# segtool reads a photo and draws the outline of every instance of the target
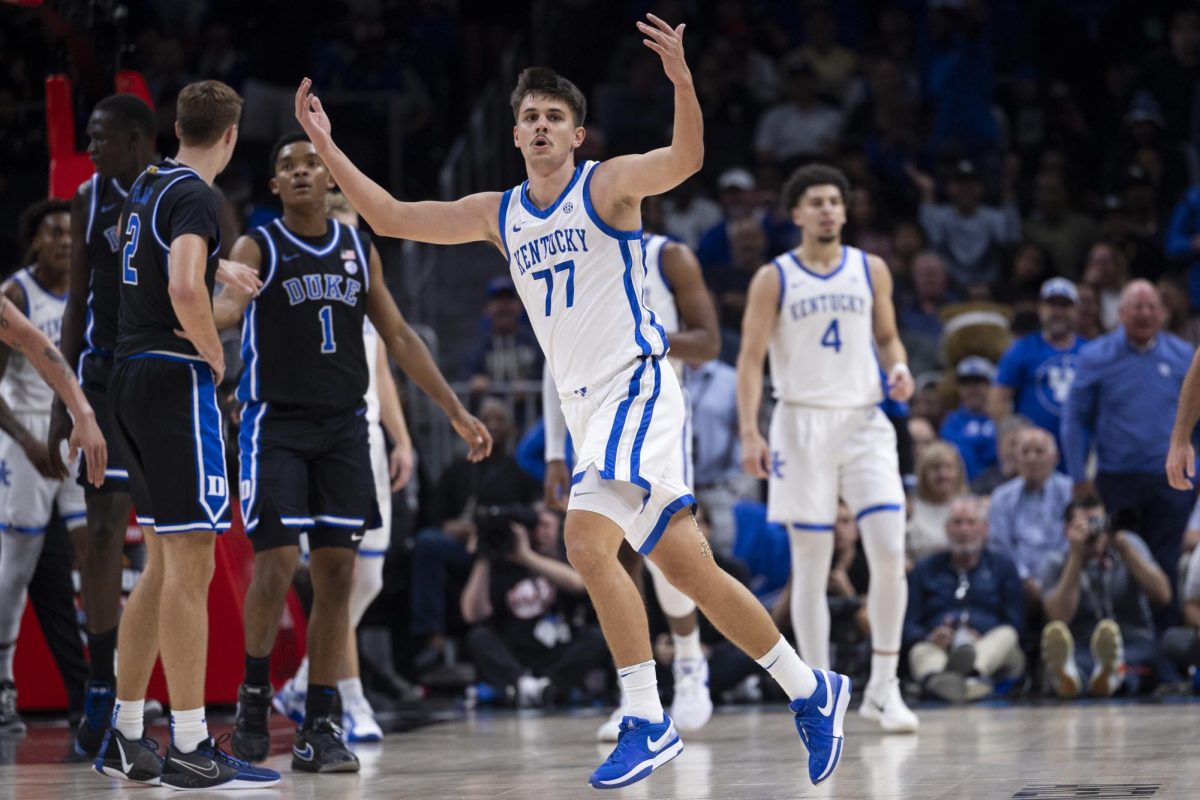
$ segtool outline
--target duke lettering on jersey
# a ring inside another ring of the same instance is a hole
[[[565,395],[600,382],[633,364],[638,358],[665,356],[668,346],[666,333],[642,298],[646,271],[641,231],[618,231],[602,221],[593,208],[588,186],[599,162],[579,163],[568,186],[547,209],[538,209],[528,197],[528,181],[503,193],[498,220],[512,276],[559,391]]]
[[[245,365],[237,394],[239,400],[348,410],[361,406],[369,383],[369,368],[363,333],[369,277],[368,258],[370,247],[367,235],[329,219],[327,232],[321,237],[303,237],[288,229],[280,218],[248,234],[260,249],[264,287],[246,309],[242,337],[242,352]]]
[[[89,276],[86,299],[84,339],[87,351],[110,357],[117,346],[120,283],[120,269],[121,232],[118,226],[122,209],[129,193],[115,178],[103,178],[97,174],[90,179],[88,222],[85,231],[85,249]]]

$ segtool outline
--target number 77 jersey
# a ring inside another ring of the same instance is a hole
[[[823,408],[849,408],[874,406],[884,399],[873,325],[873,288],[866,254],[859,249],[844,246],[840,263],[828,275],[814,272],[801,262],[795,252],[787,252],[772,261],[780,281],[779,316],[769,344],[769,361],[775,398],[784,402]]]
[[[586,395],[589,385],[596,386],[642,357],[664,357],[669,346],[666,333],[642,300],[646,269],[641,231],[620,231],[601,220],[591,201],[590,181],[600,162],[585,162],[577,166],[571,181],[551,206],[539,210],[528,198],[528,181],[505,192],[500,202],[499,223],[512,276],[535,334],[545,354],[549,370],[561,392]]]
[[[263,402],[351,410],[361,405],[370,380],[362,334],[369,286],[369,240],[366,234],[330,218],[322,237],[304,237],[288,229],[280,218],[247,234],[260,248],[263,289],[245,310],[242,332],[242,352],[244,368],[236,395],[241,402]]]

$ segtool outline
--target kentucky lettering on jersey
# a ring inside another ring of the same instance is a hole
[[[780,282],[780,313],[769,344],[769,358],[775,397],[781,401],[823,408],[850,408],[875,406],[884,397],[879,360],[876,355],[873,318],[874,300],[869,266],[865,253],[853,247],[843,247],[841,263],[829,274],[818,274],[802,264],[794,252],[789,252],[773,260]]]
[[[117,180],[94,174],[89,181],[88,220],[85,232],[85,249],[89,276],[86,299],[84,338],[86,351],[110,357],[116,349],[120,292],[120,260],[121,238],[118,224],[128,193]]]
[[[567,395],[603,381],[643,357],[664,357],[668,348],[667,334],[642,298],[646,267],[643,257],[642,232],[616,230],[600,219],[593,208],[588,185],[599,162],[579,163],[569,184],[547,209],[538,209],[529,199],[527,182],[505,192],[500,201],[498,222],[513,279],[560,394]]]
[[[242,401],[350,410],[361,406],[369,384],[369,362],[376,354],[365,350],[364,335],[370,247],[367,235],[331,219],[323,237],[304,237],[288,229],[280,218],[248,234],[260,249],[264,287],[246,308],[242,333],[243,371],[236,396]]]
[[[54,397],[53,391],[23,354],[14,349],[10,354],[7,366],[0,387],[0,394],[13,411],[23,412],[49,413]],[[44,333],[56,347],[60,346],[62,317],[65,310],[67,295],[54,293],[37,279],[33,266],[18,270],[11,278],[21,289],[25,298],[24,312],[32,324]]]

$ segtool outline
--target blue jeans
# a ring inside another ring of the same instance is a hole
[[[429,528],[418,532],[411,555],[411,574],[410,593],[411,607],[410,632],[417,637],[445,633],[447,594],[449,583],[464,584],[473,562],[464,542],[436,528]]]

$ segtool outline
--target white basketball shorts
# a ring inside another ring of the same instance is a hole
[[[44,533],[52,515],[55,503],[65,527],[69,530],[86,524],[86,511],[84,490],[77,482],[78,459],[68,466],[70,476],[61,480],[47,479],[40,474],[14,439],[6,435],[0,437],[0,528],[21,534],[36,535]],[[15,416],[38,441],[45,441],[48,433],[50,413],[13,412]]]

